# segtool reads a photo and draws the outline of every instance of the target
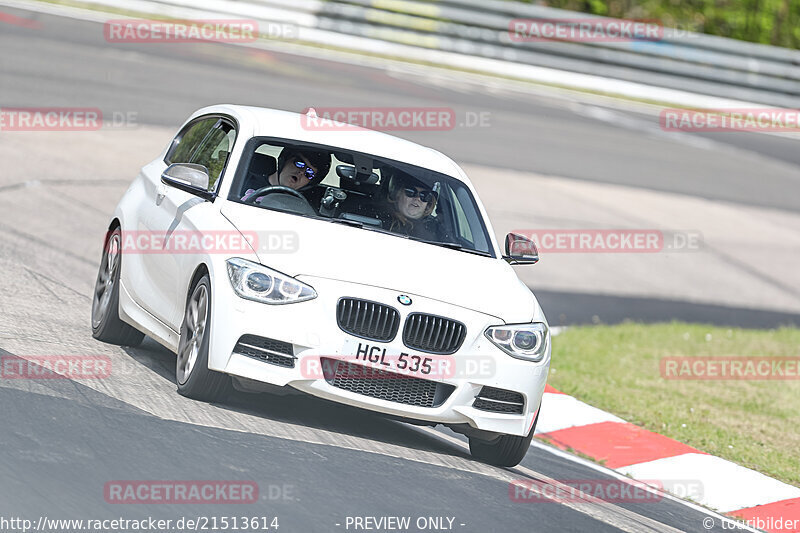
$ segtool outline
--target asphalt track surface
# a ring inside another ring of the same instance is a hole
[[[0,218],[0,259],[3,269],[0,355],[107,354],[120,371],[107,380],[0,380],[0,516],[64,518],[278,516],[282,532],[343,531],[346,516],[454,516],[457,531],[703,531],[704,512],[671,499],[616,504],[516,503],[509,500],[508,484],[512,479],[569,480],[608,479],[608,475],[540,447],[533,448],[518,469],[498,469],[470,460],[461,439],[445,432],[432,432],[306,396],[235,394],[224,403],[212,405],[186,400],[174,391],[174,356],[150,340],[137,349],[104,346],[90,339],[88,294],[71,286],[91,287],[100,248],[97,236],[121,185],[86,182],[54,194],[7,189],[21,210],[30,202],[29,220]],[[40,19],[43,29],[33,30],[0,24],[0,106],[97,106],[107,113],[136,111],[140,123],[175,126],[194,109],[220,100],[293,109],[310,106],[450,105],[459,113],[491,111],[492,129],[455,129],[447,135],[409,132],[406,136],[443,150],[457,160],[561,175],[710,197],[797,212],[797,152],[780,137],[752,136],[744,156],[736,146],[715,158],[683,141],[672,143],[658,135],[587,117],[546,98],[506,94],[495,100],[480,94],[479,87],[453,90],[420,77],[413,80],[376,70],[295,56],[212,45],[117,47],[104,42],[96,24],[8,9],[15,15]],[[111,505],[103,499],[103,485],[110,480],[251,480],[259,483],[261,500],[251,505]],[[24,179],[57,180],[61,169],[50,167]],[[65,166],[75,164],[67,148],[61,156]],[[36,204],[34,196],[45,197],[52,211]],[[750,178],[760,168],[761,183]],[[89,216],[97,227],[82,225]]]
[[[745,206],[759,206],[793,213],[800,212],[800,156],[796,139],[740,132],[701,135],[661,131],[657,116],[584,104],[573,99],[558,98],[545,91],[487,88],[482,80],[443,77],[416,67],[378,69],[296,55],[218,44],[166,44],[106,43],[99,24],[9,9],[9,13],[43,22],[40,30],[0,23],[3,48],[0,104],[7,106],[65,106],[101,108],[106,118],[133,115],[136,125],[177,126],[196,108],[223,101],[300,111],[308,107],[452,107],[460,125],[449,131],[401,131],[396,134],[438,149],[460,162],[687,195]],[[611,323],[629,319],[652,321],[684,320],[731,326],[766,327],[800,323],[800,314],[783,309],[769,310],[769,304],[747,305],[726,302],[723,307],[661,294],[611,300],[582,292],[549,291],[542,293],[555,324]],[[488,127],[467,127],[466,123],[478,116],[488,117]],[[760,262],[774,260],[736,253],[737,261]],[[536,198],[531,199],[531,209],[536,210]]]
[[[282,397],[237,393],[223,404],[211,405],[181,400],[170,386],[147,392],[155,402],[162,393],[168,402],[186,403],[182,414],[197,418],[195,424],[165,419],[73,381],[53,379],[40,386],[38,393],[6,386],[0,388],[3,453],[0,516],[26,518],[37,522],[38,517],[82,519],[143,518],[174,519],[202,516],[278,516],[282,531],[343,531],[348,516],[454,517],[454,530],[468,532],[521,531],[600,531],[701,531],[705,514],[672,500],[614,504],[523,503],[510,501],[508,483],[513,480],[603,481],[611,477],[534,448],[522,463],[523,468],[501,469],[482,465],[469,459],[463,448],[412,427],[349,408],[303,396]],[[258,483],[260,497],[258,503],[237,505],[107,504],[102,489],[107,482],[122,480],[246,480]],[[125,352],[144,369],[170,381],[175,356],[152,343]],[[248,431],[229,423],[236,415],[255,419]],[[275,428],[282,425],[299,427],[293,436]],[[208,427],[199,420],[214,416],[216,427]]]

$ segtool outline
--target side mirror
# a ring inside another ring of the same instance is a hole
[[[539,259],[537,247],[533,241],[521,235],[513,233],[509,233],[506,237],[505,244],[505,256],[502,257],[510,264],[533,264],[537,263]]]
[[[210,181],[209,171],[205,166],[197,164],[185,163],[176,163],[168,166],[161,176],[161,181],[166,184],[196,195],[202,196],[207,199],[213,195],[208,192]]]

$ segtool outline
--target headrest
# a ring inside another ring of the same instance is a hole
[[[432,187],[421,180],[406,173],[397,169],[394,174],[394,184],[397,188],[406,187],[417,187],[430,190]]]
[[[266,154],[254,153],[252,156],[248,172],[249,176],[260,178],[266,181],[270,175],[276,172],[277,168],[277,162],[275,158]]]

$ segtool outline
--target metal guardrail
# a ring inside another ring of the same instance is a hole
[[[442,0],[431,2],[408,0],[246,0],[250,3],[304,14],[316,29],[486,58],[496,59],[581,73],[728,98],[793,108],[800,108],[800,51],[780,48],[667,28],[659,40],[635,40],[615,42],[520,42],[512,40],[508,26],[513,19],[612,21],[612,19],[557,9],[500,0]]]

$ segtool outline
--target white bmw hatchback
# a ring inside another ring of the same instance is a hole
[[[428,148],[385,134],[288,112],[221,104],[199,110],[191,116],[162,155],[144,167],[119,202],[108,229],[92,306],[93,337],[112,344],[137,345],[145,333],[177,354],[176,383],[180,394],[208,402],[220,399],[234,386],[244,391],[287,386],[318,397],[398,417],[411,423],[447,426],[468,436],[473,457],[495,464],[513,467],[523,459],[533,437],[550,363],[550,334],[544,315],[531,291],[517,277],[510,264],[534,263],[538,259],[532,242],[510,233],[501,254],[484,209],[466,175],[450,158]]]

